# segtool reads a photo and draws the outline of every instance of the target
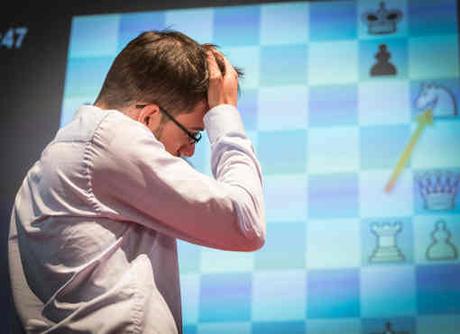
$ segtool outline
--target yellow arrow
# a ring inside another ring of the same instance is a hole
[[[433,122],[433,117],[432,110],[429,109],[417,116],[417,127],[415,131],[412,135],[406,147],[400,157],[398,162],[395,167],[391,176],[385,187],[385,192],[389,193],[394,187],[398,178],[405,166],[410,157],[415,146],[423,131],[427,125],[431,125]]]

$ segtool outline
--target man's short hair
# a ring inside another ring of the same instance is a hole
[[[207,99],[208,81],[207,59],[206,50],[214,46],[210,44],[200,44],[181,32],[169,30],[143,32],[125,46],[112,63],[96,101],[103,104],[109,108],[122,109],[138,101],[149,103],[154,103],[174,114],[190,111],[199,102]],[[216,59],[220,68],[224,67],[221,59]],[[237,72],[241,75],[242,73],[238,68]]]

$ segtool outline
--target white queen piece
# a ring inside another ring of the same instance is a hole
[[[447,171],[427,171],[416,176],[416,181],[418,185],[420,193],[423,199],[425,209],[432,211],[438,211],[451,210],[455,208],[455,201],[460,181],[460,174]]]

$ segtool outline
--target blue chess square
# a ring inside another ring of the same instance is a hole
[[[267,225],[266,241],[264,247],[255,254],[255,269],[258,270],[285,270],[305,267],[305,255],[306,233],[305,223],[301,222],[269,222]],[[289,243],[285,242],[289,239]]]
[[[113,58],[108,56],[101,57],[72,58],[68,61],[67,70],[67,76],[64,90],[66,97],[89,96],[93,96],[92,104],[96,98],[105,79],[105,77],[113,61]]]
[[[222,46],[224,45],[228,47],[236,46],[255,45],[259,44],[260,26],[260,6],[242,6],[238,7],[219,7],[214,9],[214,34],[212,42],[217,45]]]
[[[308,199],[309,215],[310,219],[345,218],[352,218],[358,216],[358,176],[353,173],[345,173],[343,174],[315,175],[309,175]]]
[[[242,89],[240,95],[238,102],[238,109],[242,118],[245,129],[250,131],[257,129],[258,111],[258,89]]]
[[[308,52],[306,45],[281,45],[279,46],[261,46],[260,57],[260,86],[271,86],[298,85],[307,84]]]
[[[181,293],[182,303],[182,307],[183,323],[185,327],[188,326],[192,327],[198,323],[198,308],[200,300],[199,301],[200,281],[200,274],[185,274],[185,273],[180,276]]]
[[[253,284],[252,309],[252,321],[256,322],[261,321],[292,321],[305,319],[306,301],[303,297],[299,298],[299,296],[305,296],[305,292],[306,270],[283,270],[281,271],[262,271],[254,273]],[[282,298],[282,307],[280,303]]]
[[[197,334],[197,326],[195,325],[188,325],[184,324],[183,327],[183,333],[186,334]]]
[[[307,132],[304,130],[294,130],[290,131],[258,132],[258,153],[264,174],[297,173],[305,172],[306,167],[307,139]]]
[[[308,151],[307,169],[309,174],[327,174],[351,172],[358,171],[360,158],[359,153],[359,131],[357,127],[350,126],[313,128],[308,131]]]
[[[373,318],[411,316],[416,316],[416,299],[415,276],[413,266],[374,266],[361,269],[361,316],[367,318]]]
[[[199,322],[220,322],[246,321],[250,320],[251,314],[252,277],[250,273],[226,273],[224,274],[206,274],[201,276],[200,284],[200,289]],[[225,300],[225,307],[222,307],[222,300]]]
[[[427,126],[418,140],[417,147],[413,152],[411,162],[411,166],[415,169],[439,169],[458,168],[460,165],[460,156],[459,152],[460,142],[460,123],[455,119],[435,119],[433,125],[434,126]]]
[[[335,333],[358,334],[362,334],[361,327],[361,320],[358,318],[345,318],[343,319],[325,319],[327,320],[319,319],[309,319],[307,322],[306,333],[311,334],[324,334]]]
[[[165,26],[169,29],[176,30],[184,33],[188,36],[200,43],[209,43],[213,37],[213,26],[214,10],[211,8],[199,8],[195,9],[171,10],[165,12]]]
[[[386,217],[384,218],[363,219],[361,223],[362,266],[384,266],[405,265],[413,263],[414,259],[413,229],[413,225],[410,217]],[[390,253],[387,248],[382,252],[380,247],[390,247],[391,245],[394,249]]]
[[[356,84],[342,85],[335,85],[313,86],[309,89],[308,121],[310,126],[315,127],[341,125],[352,125],[357,123],[358,97],[358,92]]]
[[[434,333],[451,334],[457,334],[460,327],[460,315],[431,315],[429,316],[417,316],[417,334],[430,334]]]
[[[222,334],[236,334],[234,333],[243,334],[251,334],[251,322],[246,322],[234,321],[232,322],[224,322],[204,323],[200,323],[197,327],[197,334],[213,334],[217,333]]]
[[[349,268],[357,267],[361,266],[360,231],[359,219],[332,219],[330,220],[309,220],[307,224],[307,233],[306,250],[307,258],[306,264],[308,269],[318,269]]]
[[[416,267],[417,293],[416,300],[419,314],[460,314],[460,264],[445,264],[436,266],[430,265],[420,265]]]
[[[357,11],[355,2],[344,1],[332,3],[330,2],[312,2],[310,5],[310,38],[312,41],[333,40],[349,40],[357,38],[357,29],[356,25],[357,19],[356,13]]]
[[[161,30],[166,28],[165,23],[165,12],[137,12],[135,13],[131,13],[123,14],[120,18],[119,24],[118,41],[118,51],[121,51],[128,43],[132,39],[136,37],[141,33],[145,31],[154,30]]]
[[[293,3],[273,4],[262,5],[261,14],[260,41],[261,45],[294,44],[303,44],[307,42],[309,37],[309,3],[294,2]]]
[[[339,270],[312,270],[307,273],[307,319],[324,318],[346,318],[359,317],[360,313],[359,292],[359,269],[343,269]]]
[[[298,174],[286,175],[266,175],[264,179],[264,190],[266,214],[266,218],[267,222],[296,222],[305,221],[307,218],[307,179],[306,175]]]
[[[410,17],[410,22],[409,26],[411,35],[414,36],[437,35],[446,34],[454,34],[458,33],[457,18],[457,1],[453,0],[410,0],[408,8],[409,11],[407,15]]]
[[[409,39],[409,56],[410,60],[409,67],[409,77],[413,80],[431,80],[441,78],[454,78],[459,76],[459,66],[458,35],[448,35],[444,36],[440,36],[427,36]]]
[[[177,244],[178,251],[181,255],[179,258],[179,262],[180,272],[186,274],[198,273],[200,268],[200,248],[193,244],[183,241],[179,240]]]
[[[260,76],[260,48],[257,46],[249,46],[227,47],[225,46],[220,49],[223,54],[227,57],[229,61],[233,66],[241,68],[244,72],[244,76],[239,79],[239,84],[241,89],[251,89],[258,88],[259,84]]]
[[[305,334],[305,321],[285,321],[281,322],[271,321],[266,322],[253,322],[252,327],[252,334],[277,334],[281,333],[298,334]]]
[[[381,169],[386,168],[390,169],[395,167],[410,137],[410,127],[407,125],[389,125],[385,126],[378,126],[360,127],[360,146],[361,168],[365,170],[368,169]],[[391,132],[391,136],[387,135]]]
[[[118,31],[120,15],[100,15],[96,16],[81,16],[73,18],[70,40],[70,42],[68,58],[83,57],[95,57],[108,56],[112,57],[116,54],[118,45]]]

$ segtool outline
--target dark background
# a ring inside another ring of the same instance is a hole
[[[0,229],[0,311],[2,315],[0,322],[0,333],[9,332],[14,316],[9,288],[7,247],[10,213],[16,192],[27,171],[38,158],[42,149],[54,136],[59,127],[61,106],[64,86],[68,47],[72,16],[77,15],[159,10],[177,8],[203,7],[275,2],[282,1],[219,1],[177,0],[173,1],[161,0],[71,0],[61,1],[57,0],[27,1],[16,0],[2,3],[0,11],[0,34],[4,34],[9,28],[24,26],[29,29],[20,49],[0,47],[0,142],[1,152]]]

